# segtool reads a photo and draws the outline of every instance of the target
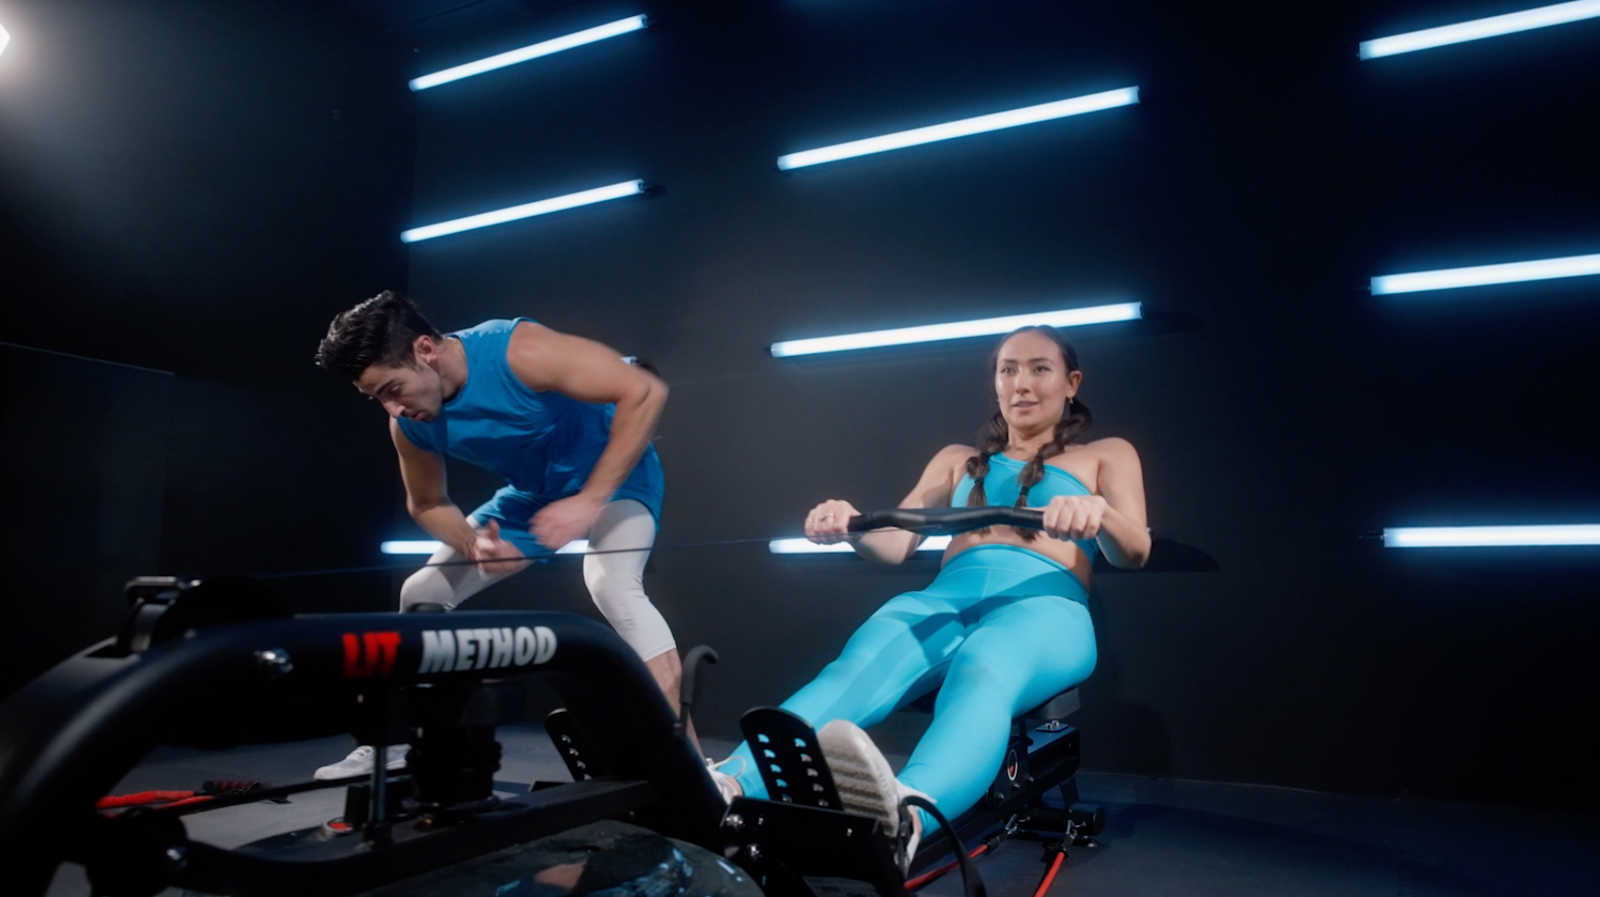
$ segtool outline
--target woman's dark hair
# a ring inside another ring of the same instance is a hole
[[[438,340],[443,337],[424,316],[415,302],[402,293],[386,290],[335,316],[315,356],[316,365],[354,381],[369,367],[375,364],[389,367],[414,366],[413,343],[417,337],[426,335]]]
[[[1045,460],[1059,454],[1092,424],[1092,414],[1089,408],[1074,397],[1068,400],[1062,417],[1055,426],[1052,440],[1040,448],[1019,475],[1019,492],[1015,507],[1025,507],[1029,489],[1043,479]],[[1002,413],[998,410],[980,431],[978,444],[979,454],[967,460],[965,472],[974,482],[967,501],[968,506],[975,507],[987,504],[984,486],[991,456],[1004,451],[1009,443],[1009,428]],[[1048,337],[1059,347],[1067,372],[1081,370],[1074,345],[1060,330],[1051,326],[1023,326],[1006,335],[996,347],[991,357],[989,368],[992,375],[998,363],[1000,351],[1006,341],[1021,333],[1036,332]],[[1036,530],[1018,528],[1017,533],[1027,542],[1039,536]]]

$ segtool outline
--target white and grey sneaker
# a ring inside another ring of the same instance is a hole
[[[373,769],[374,747],[369,745],[362,745],[353,750],[344,760],[318,768],[313,775],[315,780],[330,780],[370,774]],[[386,752],[386,767],[389,771],[405,767],[408,745],[390,745]]]
[[[722,772],[721,768],[737,759],[740,764],[740,772],[743,772],[743,758],[728,758],[722,761],[714,761],[708,757],[705,761],[710,774],[726,802],[730,804],[734,798],[743,796],[743,791],[741,786],[734,775]]]
[[[901,804],[908,795],[927,796],[899,782],[885,757],[863,730],[849,721],[840,719],[829,722],[817,733],[818,741],[831,773],[845,811],[878,820],[888,835],[897,842],[901,871],[907,870],[920,840],[920,827],[916,825],[914,813],[905,817],[911,823],[902,825]]]

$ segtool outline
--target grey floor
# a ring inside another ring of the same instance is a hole
[[[1075,848],[1054,884],[1051,897],[1158,895],[1392,895],[1398,897],[1505,895],[1600,895],[1600,818],[1593,814],[1561,813],[1335,795],[1280,788],[1084,773],[1079,776],[1083,799],[1107,805],[1108,825],[1096,848]],[[340,758],[353,746],[347,738],[214,752],[161,749],[128,775],[114,793],[159,789],[191,789],[207,778],[248,778],[281,785],[306,780],[314,767]],[[287,803],[255,803],[186,817],[190,837],[226,848],[321,823],[342,813],[342,791],[330,790],[293,796]],[[976,862],[993,897],[1030,897],[1045,869],[1036,842],[1008,841]],[[568,778],[554,750],[538,728],[508,727],[499,732],[506,756],[498,780],[525,783]],[[91,891],[81,868],[64,865],[51,888],[50,897],[87,897]],[[953,873],[922,891],[930,897],[959,897],[963,890]],[[733,745],[707,738],[706,749],[720,756]]]

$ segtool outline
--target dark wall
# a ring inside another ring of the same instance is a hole
[[[5,600],[6,625],[0,628],[0,698],[65,657],[115,632],[124,608],[121,587],[131,577],[158,569],[167,463],[167,423],[173,404],[174,378],[167,373],[0,344],[0,493],[7,497],[0,509],[0,564],[9,572]]]
[[[1595,110],[1597,21],[1382,61],[1358,62],[1358,40],[1515,8],[1516,4],[1411,2],[1298,5],[774,2],[649,4],[661,27],[417,95],[418,153],[412,225],[636,177],[664,186],[663,193],[413,245],[410,286],[445,327],[522,313],[654,359],[674,388],[658,444],[670,479],[661,543],[796,533],[806,508],[828,496],[870,507],[896,502],[937,447],[969,440],[992,406],[981,343],[790,364],[764,354],[772,340],[1128,299],[1145,301],[1151,321],[1078,331],[1096,434],[1127,436],[1142,452],[1155,532],[1202,546],[1222,561],[1221,574],[1102,576],[1092,599],[1103,660],[1085,689],[1085,763],[1099,769],[1473,800],[1591,806],[1600,795],[1593,744],[1577,738],[1578,714],[1595,696],[1593,551],[1389,552],[1361,536],[1385,525],[1591,520],[1600,489],[1592,448],[1600,326],[1595,279],[1411,297],[1370,297],[1366,279],[1376,274],[1598,251]],[[685,645],[708,641],[722,651],[700,725],[725,736],[744,707],[780,700],[829,659],[855,625],[888,596],[928,581],[933,566],[880,571],[852,561],[781,561],[754,547],[657,552],[648,586]],[[1129,108],[781,174],[780,153],[1136,83],[1144,102]],[[498,31],[419,54],[412,75],[635,12],[598,0],[503,23]],[[587,607],[575,565],[557,564],[516,579],[481,601]]]
[[[52,0],[7,2],[4,23],[14,38],[0,61],[0,340],[174,372],[162,411],[139,421],[142,430],[160,435],[147,448],[170,460],[153,515],[139,531],[160,553],[141,556],[139,572],[279,571],[378,561],[377,541],[391,529],[397,487],[382,425],[347,385],[311,367],[311,356],[333,313],[386,286],[405,285],[405,261],[396,233],[410,196],[411,123],[399,58],[369,27],[332,4],[267,0],[216,3],[197,0]],[[387,583],[370,579],[286,583],[288,598],[303,610],[393,606]],[[93,525],[85,495],[65,473],[50,487],[52,506],[81,509],[83,525]],[[43,407],[72,401],[50,377],[37,381],[29,400]]]
[[[318,384],[248,384],[179,378],[175,385],[170,454],[173,466],[166,485],[161,562],[164,571],[191,573],[241,572],[274,575],[273,584],[296,612],[393,610],[397,599],[385,575],[279,575],[385,563],[377,545],[392,532],[397,514],[403,516],[396,465],[381,416],[345,385],[332,392]]]

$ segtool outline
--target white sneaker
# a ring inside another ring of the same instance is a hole
[[[343,761],[318,768],[313,775],[315,780],[330,780],[370,774],[373,769],[374,747],[369,745],[363,745],[356,748]],[[408,745],[390,745],[386,752],[386,767],[389,771],[405,767]]]
[[[902,871],[907,869],[920,841],[921,832],[915,812],[911,811],[909,831],[902,831],[900,808],[908,795],[927,796],[899,782],[885,757],[863,730],[847,720],[839,719],[828,723],[817,733],[818,741],[831,773],[845,811],[878,820],[887,834],[899,844],[899,860]]]
[[[722,767],[736,759],[740,761],[740,772],[743,772],[743,758],[729,758],[719,762],[715,762],[709,757],[705,759],[708,771],[726,802],[730,804],[735,797],[743,796],[742,787],[735,776],[721,771]]]

